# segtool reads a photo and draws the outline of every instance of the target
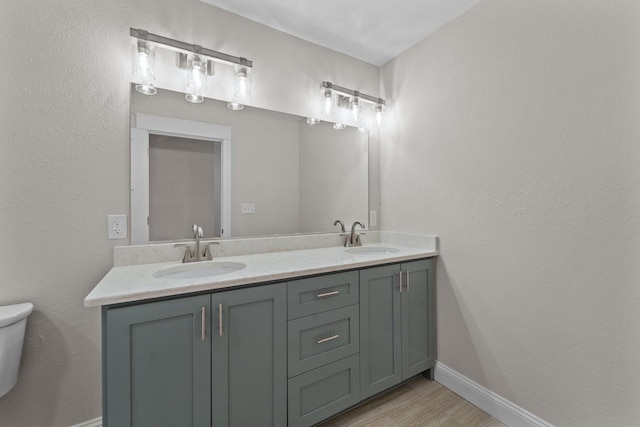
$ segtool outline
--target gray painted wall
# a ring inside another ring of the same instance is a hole
[[[383,228],[441,235],[441,254],[437,266],[438,360],[549,422],[559,426],[636,426],[640,417],[640,211],[640,8],[638,1],[574,0],[509,1],[485,0],[469,12],[383,67],[384,96],[392,100],[394,125],[382,139],[381,159]]]
[[[375,95],[379,89],[379,68],[300,40],[220,10],[196,0],[116,0],[107,2],[94,0],[3,0],[0,4],[0,55],[14,59],[0,61],[0,242],[0,305],[32,300],[36,310],[29,319],[22,370],[17,387],[0,400],[0,425],[14,427],[67,426],[97,417],[101,414],[100,345],[100,311],[83,307],[83,298],[112,266],[112,246],[128,242],[107,240],[107,214],[129,213],[129,89],[131,57],[129,27],[142,28],[158,34],[254,59],[253,92],[255,106],[302,115],[309,114],[311,99],[316,100],[320,82],[325,79]]]

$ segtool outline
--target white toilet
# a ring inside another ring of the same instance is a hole
[[[33,304],[28,303],[5,306],[0,306],[0,398],[7,393],[16,385],[17,381],[24,339],[26,323],[27,318],[33,309]]]

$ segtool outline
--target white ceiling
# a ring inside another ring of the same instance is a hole
[[[302,0],[200,0],[202,1],[266,25],[273,28],[379,66],[394,58],[411,46],[425,38],[481,1],[477,0],[324,0],[317,1]]]

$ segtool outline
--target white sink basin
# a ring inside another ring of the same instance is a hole
[[[377,255],[395,253],[399,252],[399,250],[394,248],[378,246],[362,246],[358,247],[354,247],[346,249],[346,252],[354,254],[365,255]]]
[[[167,279],[194,279],[229,274],[244,269],[246,264],[235,262],[226,262],[207,261],[187,264],[162,269],[153,273],[153,277]]]

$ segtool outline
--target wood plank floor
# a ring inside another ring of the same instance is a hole
[[[488,427],[505,427],[499,421],[438,383],[419,376],[403,385],[353,410],[319,425],[318,427]]]

